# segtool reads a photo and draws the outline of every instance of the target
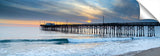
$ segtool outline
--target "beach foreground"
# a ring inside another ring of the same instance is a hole
[[[154,48],[140,52],[141,53],[137,53],[136,55],[133,56],[160,56],[160,47],[158,48]]]
[[[160,56],[160,52],[159,54],[160,50],[160,47],[156,48],[152,48],[147,50],[141,51],[137,51],[126,53],[127,54],[117,55],[118,56]]]

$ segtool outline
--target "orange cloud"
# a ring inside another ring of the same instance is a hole
[[[32,25],[39,25],[40,23],[40,21],[36,20],[12,20],[4,19],[0,19],[0,23],[11,24],[19,24]]]
[[[39,25],[28,25],[24,24],[26,25],[22,24],[3,24],[1,25],[0,23],[0,26],[7,26],[20,27],[39,27]]]
[[[80,24],[82,23],[70,22],[66,23],[68,22],[61,22],[51,21],[47,21],[33,20],[12,20],[4,19],[0,19],[0,23],[4,23],[4,25],[0,25],[0,26],[27,26],[25,27],[30,26],[39,26],[41,24],[49,23],[62,24]],[[8,25],[6,25],[6,24],[7,24]]]
[[[105,8],[98,6],[97,7],[99,8],[96,8],[86,5],[80,3],[75,1],[72,1],[76,3],[64,2],[64,4],[67,4],[75,7],[73,9],[72,11],[76,12],[77,17],[78,16],[81,16],[86,17],[90,19],[99,19],[99,18],[95,16],[97,15],[102,15],[103,13],[103,11],[101,11]],[[63,12],[68,12],[69,10],[65,11]]]

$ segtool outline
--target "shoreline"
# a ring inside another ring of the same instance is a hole
[[[160,53],[160,47],[155,47],[157,48],[153,48],[146,50],[137,51],[129,52],[124,54],[116,55],[114,56],[159,56],[160,55],[159,51]]]
[[[134,55],[135,56],[159,56],[160,54],[160,47],[156,47],[158,48],[152,48],[148,50],[145,50],[141,52]]]

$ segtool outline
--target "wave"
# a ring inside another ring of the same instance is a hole
[[[158,37],[131,37],[129,38],[97,38],[83,39],[74,39],[70,38],[66,39],[68,38],[64,39],[10,39],[4,40],[0,40],[0,43],[4,43],[13,42],[53,42],[66,43],[85,43],[98,42],[102,42],[115,41],[123,41],[132,40],[145,39],[154,39]]]
[[[4,43],[13,42],[57,42],[68,43],[68,40],[66,39],[8,39],[6,40],[0,40],[0,43]]]

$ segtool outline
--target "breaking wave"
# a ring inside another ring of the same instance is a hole
[[[4,43],[13,42],[55,42],[68,43],[85,43],[98,42],[102,42],[115,41],[124,41],[131,40],[144,39],[154,39],[157,37],[132,37],[130,38],[97,38],[83,39],[74,39],[70,38],[66,39],[68,38],[64,39],[10,39],[4,40],[0,40],[0,43]]]

